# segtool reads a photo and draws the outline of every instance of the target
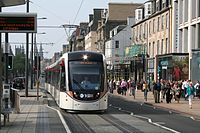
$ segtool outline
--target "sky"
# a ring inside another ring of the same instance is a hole
[[[61,26],[65,24],[72,24],[79,25],[80,22],[88,22],[89,16],[89,14],[93,14],[93,9],[96,8],[108,8],[108,3],[114,2],[123,3],[143,3],[148,0],[55,0],[30,0],[30,7],[29,11],[32,13],[37,13],[37,18],[41,18],[44,17],[48,19],[38,19],[37,21],[37,25],[40,26]],[[63,44],[67,44],[67,39],[68,37],[71,33],[73,29],[69,29],[59,28],[37,28],[37,43],[43,43],[52,44],[53,42],[53,45],[43,45],[43,50],[45,59],[46,58],[52,58],[54,53],[62,50],[62,46]],[[20,43],[24,43],[26,42],[25,38],[25,33],[10,33],[9,36],[9,41],[12,48],[14,50],[15,45],[20,45],[15,42]],[[19,6],[5,7],[2,8],[2,12],[14,12],[12,13],[19,12],[26,12],[26,5],[17,5]],[[45,34],[39,34],[43,32],[45,32]]]

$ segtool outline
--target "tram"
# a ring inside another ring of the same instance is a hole
[[[45,88],[54,98],[59,107],[66,110],[71,111],[106,111],[108,104],[108,91],[106,81],[106,63],[105,58],[102,54],[94,52],[84,51],[78,51],[74,52],[65,53],[58,61],[51,65],[46,67],[45,74],[46,72],[45,81]]]

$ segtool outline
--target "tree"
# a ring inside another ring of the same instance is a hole
[[[14,55],[13,64],[13,68],[12,72],[14,76],[24,76],[25,74],[25,55],[23,54],[19,54],[15,56]]]

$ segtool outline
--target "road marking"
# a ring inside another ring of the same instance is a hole
[[[191,116],[190,118],[195,121],[195,118]]]
[[[145,119],[150,123],[154,125],[169,131],[175,133],[181,133],[177,131],[167,127],[160,125],[161,124],[165,123],[163,122],[152,122],[152,120],[150,118],[138,115],[134,115],[134,113],[132,112],[130,112],[131,115],[132,116],[139,118]],[[116,106],[111,106],[114,108],[119,108],[117,109],[125,112],[129,112],[129,111],[122,110],[121,108]],[[156,107],[153,108],[156,109]]]
[[[172,114],[172,111],[169,111],[169,114]]]
[[[149,123],[153,124],[154,125],[164,129],[170,131],[174,133],[181,133],[177,131],[167,127],[163,126],[158,123],[161,123],[162,125],[162,122],[152,122],[152,120],[150,118],[137,115],[133,115],[136,117],[144,119],[147,119]]]
[[[47,105],[47,107],[55,111],[57,111],[58,114],[63,125],[67,133],[72,133],[69,128],[64,119],[59,110],[58,110]]]

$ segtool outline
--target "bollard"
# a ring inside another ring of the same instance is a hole
[[[39,99],[39,85],[40,83],[38,79],[36,83],[37,95],[37,102]]]
[[[15,109],[16,113],[20,113],[20,96],[16,90],[15,93],[15,100],[16,98],[15,103]]]

